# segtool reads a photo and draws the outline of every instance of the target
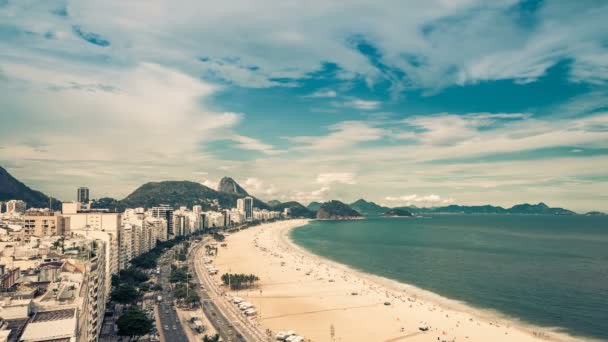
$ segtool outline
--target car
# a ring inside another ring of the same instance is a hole
[[[169,326],[168,325],[164,325],[164,330],[169,330]]]
[[[176,325],[173,325],[172,329],[174,330],[178,330],[177,329]]]

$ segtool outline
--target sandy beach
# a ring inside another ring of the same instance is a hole
[[[360,272],[309,253],[290,241],[288,233],[291,229],[306,224],[308,220],[293,220],[272,223],[250,228],[230,235],[226,238],[227,247],[221,248],[213,263],[220,270],[215,279],[219,284],[219,275],[227,272],[253,274],[260,278],[259,286],[254,289],[226,294],[237,295],[254,304],[258,312],[257,323],[273,332],[292,330],[312,341],[522,341],[573,341],[577,339],[550,329],[531,327],[503,317],[491,312],[479,310],[415,287]],[[420,327],[427,327],[429,331],[421,331]]]

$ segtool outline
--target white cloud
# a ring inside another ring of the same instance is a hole
[[[295,148],[297,150],[309,150],[320,151],[341,149],[351,147],[360,143],[377,140],[381,138],[385,134],[383,129],[377,128],[366,122],[360,121],[343,121],[328,127],[330,134],[323,136],[306,136],[288,137],[287,139],[298,144]]]
[[[395,196],[389,196],[385,197],[385,200],[390,202],[408,205],[414,204],[421,205],[435,205],[440,204],[445,205],[454,202],[454,198],[442,198],[441,196],[434,194],[420,196],[416,194],[409,194],[411,195]]]
[[[352,185],[357,183],[355,177],[356,177],[354,173],[339,172],[337,173],[322,173],[317,176],[316,182],[324,185],[328,185],[334,183],[345,184]]]
[[[217,190],[218,186],[218,182],[211,181],[211,180],[206,179],[200,184],[202,184],[207,187],[212,189]]]
[[[318,90],[304,97],[311,98],[335,98],[337,95],[336,91],[332,90]]]
[[[354,99],[345,102],[341,104],[341,106],[350,107],[357,109],[364,110],[375,110],[379,108],[382,102],[376,101],[358,99]]]
[[[241,149],[246,150],[258,151],[268,155],[276,155],[284,152],[285,151],[278,150],[273,146],[269,144],[264,143],[257,139],[241,135],[234,134],[231,139],[239,144],[236,145],[236,147]]]
[[[269,200],[278,195],[279,191],[277,187],[272,184],[268,184],[264,181],[258,178],[252,177],[246,179],[243,185],[247,192],[260,198]]]
[[[8,3],[4,9],[3,23],[19,32],[28,32],[2,41],[3,58],[19,59],[27,55],[39,55],[41,51],[75,60],[105,56],[124,64],[138,63],[153,56],[155,63],[176,66],[193,76],[202,76],[248,87],[266,87],[279,85],[278,78],[305,78],[327,61],[338,63],[341,68],[339,78],[365,78],[371,86],[384,78],[396,84],[390,89],[436,89],[451,85],[503,79],[528,82],[536,79],[561,60],[570,60],[572,67],[571,78],[576,81],[603,84],[606,80],[605,18],[608,11],[605,6],[583,2],[545,1],[536,12],[531,14],[531,25],[523,25],[515,13],[516,0],[492,1],[473,0],[469,1],[419,0],[400,3],[389,1],[334,3],[318,0],[303,3],[274,0],[261,5],[244,0],[211,5],[195,1],[186,1],[177,6],[170,1],[162,1],[144,6],[123,1],[70,1],[67,6],[68,18],[55,15],[61,5],[54,2],[17,1]],[[71,27],[75,23],[106,38],[111,45],[105,47],[94,46],[77,37]],[[371,61],[353,48],[352,36],[363,37],[376,47],[379,53],[375,62]],[[398,76],[392,69],[400,69],[407,77]],[[379,67],[378,62],[391,69]]]

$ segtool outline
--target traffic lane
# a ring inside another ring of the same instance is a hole
[[[169,267],[161,267],[160,282],[163,287],[162,296],[164,296],[162,303],[159,305],[161,326],[159,329],[163,329],[166,339],[170,341],[188,341],[188,340],[181,324],[174,309],[172,301],[172,295],[168,285]]]
[[[221,332],[220,335],[226,341],[237,341],[242,342],[247,341],[237,330],[231,323],[229,320],[219,313],[219,311],[215,303],[208,301],[203,301],[203,310],[216,330],[216,331]]]
[[[242,334],[241,335],[228,318],[223,315],[209,295],[202,286],[200,280],[197,275],[196,280],[195,287],[201,298],[201,302],[204,313],[215,329],[225,341],[235,341],[242,342],[246,340]],[[192,261],[189,266],[194,269]]]

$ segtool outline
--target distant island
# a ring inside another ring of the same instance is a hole
[[[316,218],[320,220],[349,220],[362,219],[363,217],[360,213],[353,209],[351,207],[344,203],[336,200],[332,200],[321,204],[317,212]]]
[[[415,216],[414,214],[406,210],[397,208],[398,209],[392,209],[388,211],[383,214],[384,217],[411,217]]]
[[[606,213],[597,211],[592,211],[585,214],[587,216],[603,216],[607,215]]]

